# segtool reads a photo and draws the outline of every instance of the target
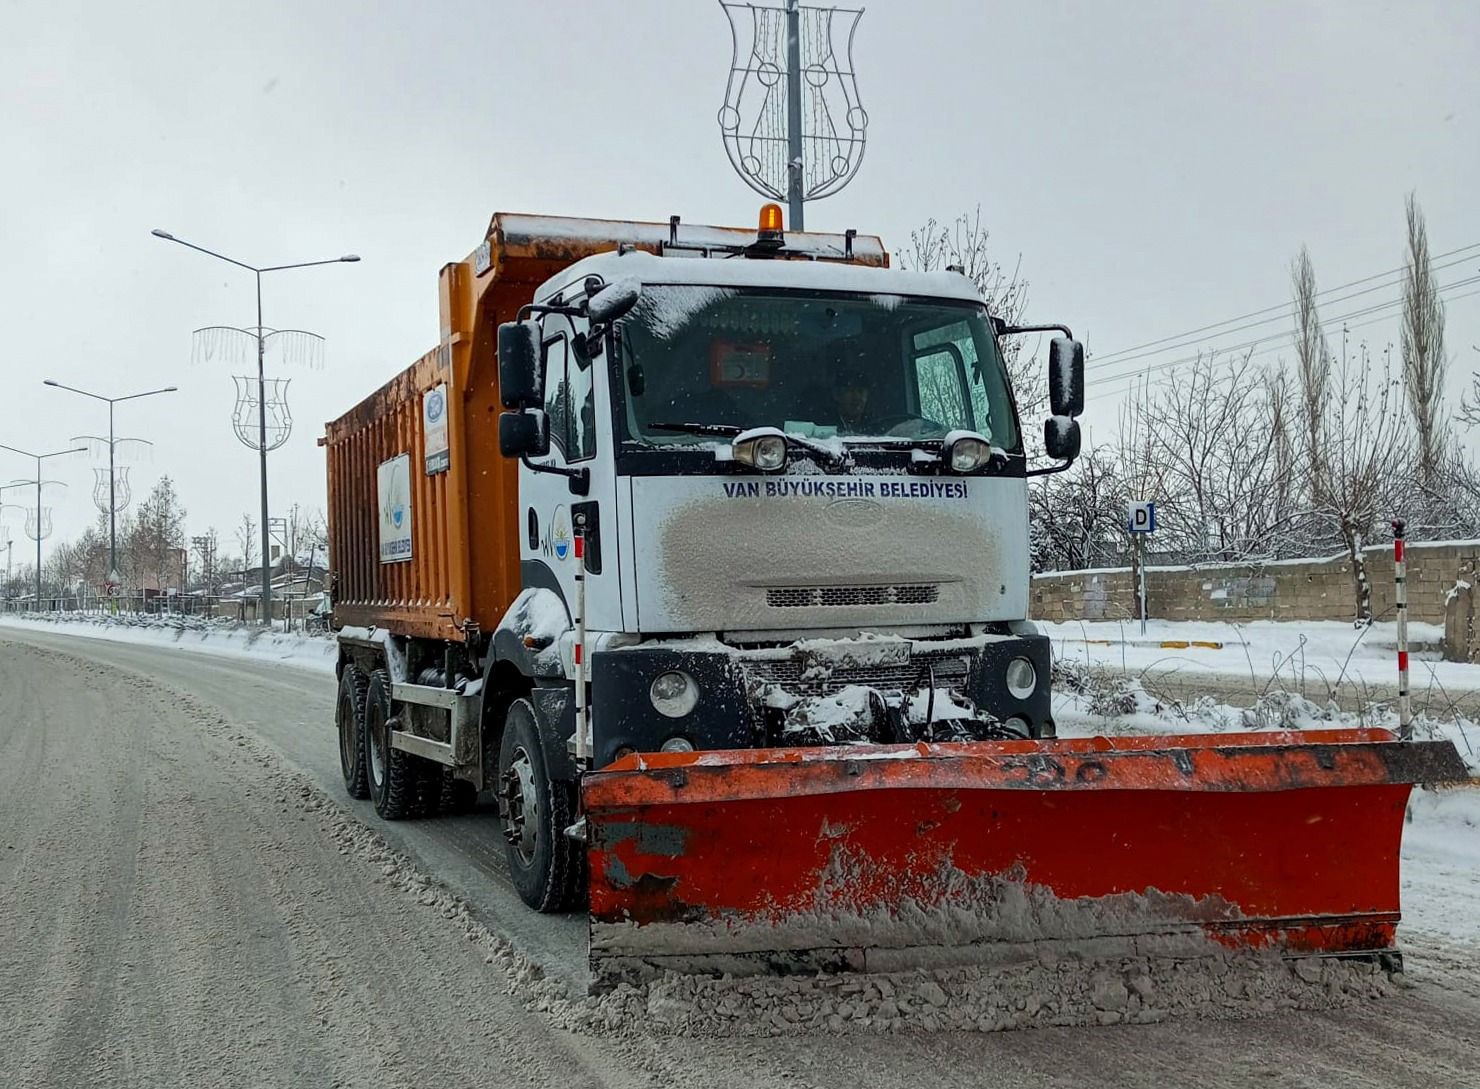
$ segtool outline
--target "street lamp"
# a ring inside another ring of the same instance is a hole
[[[172,386],[119,397],[111,398],[60,383],[51,379],[44,379],[44,385],[72,392],[107,403],[109,411],[109,511],[110,531],[109,554],[109,582],[116,585],[119,579],[116,550],[116,527],[117,497],[115,473],[115,450],[114,407],[117,403],[165,393],[178,391],[178,387]]]
[[[40,612],[42,574],[41,570],[42,512],[42,493],[43,485],[42,462],[48,459],[74,453],[83,453],[87,448],[79,447],[42,454],[38,454],[0,443],[0,448],[35,459],[36,465],[36,478],[34,482],[36,490],[36,568],[35,572],[36,610]]]
[[[262,313],[261,276],[265,273],[345,262],[351,263],[360,261],[359,255],[349,254],[338,258],[273,266],[257,267],[176,237],[157,227],[150,232],[156,237],[180,244],[254,273],[256,278],[257,320],[255,334],[257,342],[258,402],[261,526],[262,622],[271,626],[271,585],[267,460],[267,403],[264,367],[264,331]]]

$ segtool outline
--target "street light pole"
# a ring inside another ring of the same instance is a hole
[[[42,575],[41,571],[42,511],[42,461],[69,454],[85,452],[86,448],[80,447],[41,454],[34,453],[0,443],[0,448],[35,459],[36,465],[36,555],[35,588],[36,611],[40,611]]]
[[[45,385],[79,394],[108,404],[109,418],[109,509],[110,534],[109,553],[109,582],[116,582],[118,578],[116,543],[116,515],[117,511],[115,453],[116,444],[115,427],[115,405],[120,402],[178,391],[178,387],[173,386],[112,398],[63,384],[51,379],[44,379]]]
[[[265,380],[265,343],[262,308],[261,277],[263,273],[338,263],[351,263],[360,261],[359,255],[349,254],[333,259],[263,267],[254,266],[176,237],[157,227],[150,232],[156,237],[177,243],[253,272],[256,278],[257,320],[256,330],[258,369],[259,419],[259,459],[261,538],[261,622],[269,626],[272,622],[271,607],[271,569],[269,564],[270,538],[268,527],[269,512],[267,459],[268,455]]]
[[[265,345],[263,325],[261,282],[261,270],[256,270],[257,321],[256,325],[258,386],[260,501],[261,561],[261,622],[272,627],[271,581],[271,569],[269,561],[269,547],[270,543],[268,489],[265,372]]]

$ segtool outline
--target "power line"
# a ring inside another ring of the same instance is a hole
[[[1115,374],[1091,376],[1087,379],[1087,385],[1101,387],[1121,382],[1132,384],[1144,376],[1172,369],[1198,360],[1204,353],[1200,353]],[[1357,310],[1322,321],[1323,327],[1327,328],[1334,323],[1341,323],[1345,329],[1359,328],[1391,320],[1396,315],[1385,313],[1363,322],[1351,323],[1349,319],[1362,317],[1399,306],[1403,303],[1402,298]],[[1270,333],[1236,345],[1231,345],[1221,349],[1227,353],[1241,352],[1247,349],[1258,349],[1249,351],[1248,357],[1258,357],[1283,348],[1282,344],[1271,345],[1260,349],[1259,345],[1271,340],[1280,340],[1292,334],[1288,332]],[[1480,294],[1480,290],[1454,295],[1446,294],[1458,288],[1480,283],[1480,275],[1453,282],[1438,289],[1437,295],[1449,301],[1456,301]]]
[[[1150,375],[1174,369],[1196,361],[1201,358],[1199,354],[1100,379],[1091,379],[1088,384],[1096,386],[1098,392],[1107,395],[1113,395],[1131,388],[1140,380]],[[1397,314],[1382,314],[1361,322],[1342,321],[1342,330],[1349,331],[1393,320]],[[1238,358],[1259,358],[1284,349],[1286,345],[1277,343],[1248,351]],[[1232,352],[1272,339],[1278,339],[1278,335],[1265,337],[1228,350]],[[1479,290],[1448,296],[1447,301],[1455,301],[1479,295]],[[1356,312],[1346,317],[1372,313],[1375,309],[1386,309],[1398,304],[1395,303]],[[1456,282],[1450,287],[1457,287],[1480,281],[1478,277],[1470,280]],[[1126,383],[1118,389],[1106,390],[1102,382],[1111,385]]]
[[[1121,358],[1135,352],[1176,341],[1225,326],[1279,311],[1293,311],[1293,302],[1285,302],[1193,329],[1104,354],[1095,358],[1095,362],[1106,364],[1126,361]],[[1318,291],[1314,297],[1320,298],[1331,293],[1394,275],[1406,273],[1407,265],[1396,269],[1392,269]],[[1437,255],[1431,259],[1431,263],[1480,249],[1480,243],[1475,243]],[[1461,258],[1442,267],[1460,263],[1469,258]],[[1162,350],[1175,350],[1176,344]],[[1237,331],[1225,330],[1220,335]]]
[[[1172,369],[1176,366],[1196,361],[1196,356],[1151,367],[1129,374],[1118,376],[1109,381],[1118,388],[1107,389],[1097,386],[1097,393],[1103,396],[1112,397],[1131,390],[1140,382],[1159,372]],[[1385,314],[1359,322],[1342,324],[1342,331],[1347,332],[1390,321],[1397,315]],[[1275,344],[1246,353],[1240,360],[1260,358],[1284,349],[1285,345]],[[1452,302],[1480,295],[1480,289],[1449,296],[1448,301]]]
[[[1320,320],[1323,328],[1334,324],[1403,305],[1404,299],[1400,297]],[[1215,347],[1212,351],[1233,352],[1255,347],[1266,341],[1279,340],[1293,334],[1288,330],[1267,333],[1240,343]],[[1451,282],[1438,288],[1436,293],[1443,297],[1445,292],[1480,282],[1480,275]],[[1136,373],[1144,369],[1159,369],[1181,363],[1195,361],[1202,352],[1156,365],[1150,368],[1133,368],[1123,374]],[[1098,380],[1113,380],[1116,376],[1102,376]]]
[[[1133,360],[1142,360],[1153,355],[1161,355],[1165,352],[1172,352],[1211,340],[1215,340],[1259,326],[1266,326],[1273,321],[1282,321],[1294,316],[1294,302],[1289,302],[1279,308],[1280,313],[1244,324],[1201,336],[1191,337],[1182,341],[1176,337],[1167,337],[1179,341],[1177,343],[1138,354],[1127,355],[1123,352],[1114,352],[1108,357],[1096,357],[1087,367],[1094,368],[1096,364],[1102,367],[1119,367],[1120,364],[1129,363]],[[1371,287],[1364,287],[1359,291],[1326,300],[1329,305],[1346,302],[1374,291],[1380,291],[1399,286],[1403,283],[1401,278],[1390,283],[1375,284]],[[1438,272],[1456,265],[1462,265],[1475,257],[1456,257],[1456,259],[1439,265],[1433,265],[1433,271]],[[1392,275],[1386,272],[1378,275]],[[1341,290],[1333,287],[1332,291]],[[1117,354],[1121,358],[1114,358]],[[1237,317],[1230,320],[1236,321]],[[1372,280],[1373,276],[1367,279]]]

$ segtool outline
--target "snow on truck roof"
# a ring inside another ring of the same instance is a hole
[[[721,287],[761,287],[834,291],[862,294],[902,295],[982,302],[979,290],[970,278],[955,272],[920,272],[833,261],[779,260],[738,256],[694,257],[656,256],[641,250],[624,253],[602,253],[580,260],[543,284],[535,297],[544,299],[568,285],[595,274],[610,284],[624,279],[644,285],[697,285]]]
[[[655,247],[668,244],[675,228],[668,223],[610,220],[500,212],[494,215],[488,231],[489,238],[497,236],[505,247],[534,248],[545,242],[564,242],[604,248],[624,244],[646,247]],[[685,246],[719,247],[748,245],[755,240],[755,229],[681,223],[677,228],[677,238]],[[842,259],[850,246],[845,235],[825,232],[802,232],[791,235],[795,248],[817,256]],[[861,261],[881,263],[887,255],[879,236],[857,234],[851,241],[852,252]]]

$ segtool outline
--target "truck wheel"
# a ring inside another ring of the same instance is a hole
[[[476,805],[478,791],[470,781],[456,778],[450,768],[442,770],[440,809],[445,815],[456,816],[472,812]]]
[[[369,798],[370,792],[367,779],[364,722],[368,677],[353,663],[346,665],[342,671],[336,713],[342,771],[346,789],[350,797],[358,799]]]
[[[439,816],[441,811],[443,774],[446,769],[442,765],[423,758],[413,758],[413,762],[417,769],[413,815],[419,818],[433,818]]]
[[[365,701],[365,739],[367,782],[376,811],[385,820],[399,820],[411,817],[419,774],[418,761],[411,754],[392,748],[390,743],[391,681],[386,671],[377,669],[370,674]]]
[[[522,899],[538,912],[559,912],[577,904],[584,886],[584,853],[579,845],[564,833],[573,819],[575,795],[571,784],[550,781],[534,711],[525,699],[510,704],[501,743],[497,792],[511,880]]]

